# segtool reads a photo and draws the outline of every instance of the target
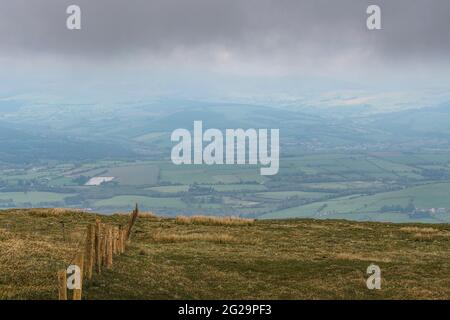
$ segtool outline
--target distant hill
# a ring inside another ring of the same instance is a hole
[[[450,138],[450,105],[446,104],[433,107],[429,107],[384,114],[376,115],[366,119],[368,123],[371,127],[398,135],[399,134],[405,137],[419,137],[423,139],[426,138]]]
[[[41,162],[49,160],[72,160],[72,161],[113,157],[129,157],[134,154],[131,150],[125,147],[111,143],[103,142],[88,141],[80,139],[70,138],[63,135],[35,133],[18,128],[10,124],[5,124],[0,122],[0,161],[18,164]]]
[[[78,144],[81,140],[91,157],[118,155],[129,149],[144,154],[168,155],[167,150],[170,146],[170,132],[178,128],[191,129],[195,120],[202,120],[205,128],[281,128],[281,140],[292,147],[282,148],[290,153],[299,149],[298,144],[309,144],[315,149],[353,148],[357,146],[364,149],[380,144],[389,144],[390,148],[403,147],[412,150],[417,146],[442,146],[442,139],[450,138],[450,112],[447,104],[417,109],[412,107],[405,111],[377,113],[367,116],[365,110],[370,107],[364,105],[350,108],[333,107],[324,112],[323,108],[286,106],[273,106],[233,103],[225,103],[184,100],[161,99],[156,101],[135,105],[90,105],[42,106],[36,107],[36,113],[10,105],[8,116],[0,124],[0,131],[4,133],[1,146],[21,155],[25,149],[30,149],[39,158],[38,150],[42,149],[53,157],[60,157],[67,153],[75,156],[83,154]],[[164,139],[143,142],[138,136],[161,135]],[[10,137],[14,138],[15,148],[8,143]],[[411,143],[404,145],[412,139],[417,139],[417,144]],[[17,130],[9,133],[5,126]],[[60,152],[61,148],[68,148],[67,152]]]

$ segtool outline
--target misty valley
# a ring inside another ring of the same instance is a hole
[[[119,111],[106,115],[100,106],[90,107],[91,117],[88,122],[81,111],[76,113],[62,107],[56,120],[51,106],[42,109],[40,122],[27,117],[27,107],[21,107],[20,103],[6,111],[0,120],[1,173],[0,180],[0,208],[29,207],[68,207],[110,213],[127,211],[137,202],[143,210],[150,210],[161,215],[173,216],[183,214],[234,215],[253,218],[290,218],[301,217],[403,222],[413,221],[430,222],[450,222],[450,133],[447,128],[450,123],[450,114],[442,105],[414,110],[383,113],[367,116],[363,113],[352,114],[344,121],[328,110],[311,111],[305,108],[231,104],[218,104],[201,102],[161,100],[150,104],[124,107],[127,117],[127,125],[118,125],[122,118]],[[190,128],[195,119],[204,119],[204,129],[213,128],[280,128],[280,161],[278,175],[261,176],[259,165],[174,165],[170,159],[172,144],[170,134],[175,128]]]
[[[450,18],[450,1],[270,0],[180,0],[122,1],[100,0],[72,2],[45,0],[31,2],[1,0],[0,21],[0,300],[146,300],[146,305],[168,317],[213,319],[225,315],[269,316],[277,319],[303,312],[308,300],[450,300]],[[333,312],[342,307],[346,317],[355,311],[347,304],[333,303]],[[100,312],[125,310],[114,303]],[[314,312],[328,309],[313,305]]]

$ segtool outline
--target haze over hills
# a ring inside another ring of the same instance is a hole
[[[21,143],[39,144],[39,139],[46,139],[48,144],[54,143],[57,150],[57,139],[66,139],[75,145],[77,140],[85,140],[78,143],[115,143],[115,147],[108,145],[112,156],[117,156],[142,142],[139,136],[156,132],[168,134],[178,128],[191,128],[195,120],[203,120],[205,128],[282,128],[281,140],[299,145],[315,141],[331,149],[344,146],[349,148],[363,145],[387,144],[403,146],[412,139],[416,139],[416,145],[408,147],[413,149],[421,145],[432,146],[444,146],[449,136],[450,110],[448,103],[441,103],[435,106],[417,107],[402,111],[376,112],[376,108],[369,105],[328,107],[327,109],[272,105],[257,105],[237,103],[166,99],[154,101],[113,105],[90,104],[82,105],[67,105],[63,104],[30,106],[24,102],[3,100],[0,126],[4,132],[4,144],[10,136],[15,136],[16,150]],[[14,153],[14,148],[8,148],[2,149]],[[368,116],[368,110],[375,111]],[[119,151],[118,144],[124,149]],[[103,152],[107,158],[108,153]]]
[[[146,208],[165,215],[204,213],[213,214],[235,214],[252,217],[290,217],[341,218],[361,220],[450,222],[450,205],[445,194],[450,175],[450,118],[446,103],[392,112],[380,112],[370,105],[322,107],[314,109],[302,106],[199,101],[186,99],[160,98],[152,100],[119,104],[40,104],[35,106],[25,101],[15,101],[1,112],[1,164],[2,168],[0,202],[3,207],[66,206],[110,212],[128,209],[135,202]],[[261,177],[256,166],[174,166],[169,159],[172,146],[170,133],[177,128],[192,130],[194,120],[202,120],[205,128],[281,128],[281,167],[277,176]],[[91,181],[110,181],[97,185],[86,185],[91,178],[108,177]],[[431,201],[422,200],[427,194]],[[6,107],[9,100],[1,100]]]

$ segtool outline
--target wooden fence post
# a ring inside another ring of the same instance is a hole
[[[85,251],[85,258],[84,273],[87,279],[90,280],[92,279],[92,274],[94,262],[95,240],[95,226],[91,224],[87,228],[86,244]]]
[[[126,235],[126,240],[128,240],[129,239],[131,234],[131,230],[138,216],[139,211],[138,209],[138,205],[136,204],[135,208],[132,213],[130,219]]]
[[[107,236],[108,232],[107,229],[107,225],[103,224],[102,225],[102,261],[102,265],[105,266],[107,265],[107,244]]]
[[[117,253],[117,247],[116,234],[116,230],[115,226],[113,226],[111,227],[112,231],[112,251],[113,255],[116,255]]]
[[[57,274],[58,276],[58,288],[59,300],[67,300],[67,270],[65,269],[61,269],[63,270],[59,270]]]
[[[118,227],[114,226],[113,231],[114,231],[113,233],[114,251],[114,255],[117,255],[119,251],[118,248],[118,235],[117,228]]]
[[[96,269],[97,273],[101,274],[101,266],[102,262],[101,249],[101,234],[100,221],[101,220],[97,219],[95,225],[95,261]]]
[[[78,289],[74,289],[73,292],[73,300],[81,300],[82,295],[83,277],[83,273],[84,257],[83,253],[79,253],[76,258],[74,264],[80,268],[80,288]]]
[[[127,230],[123,229],[125,230],[122,230],[122,234],[123,248],[123,249],[125,253],[127,242],[127,237],[126,239]]]
[[[113,264],[113,249],[112,244],[113,240],[112,233],[112,227],[110,226],[108,226],[106,236],[107,236],[106,257],[106,265],[107,269],[111,269]]]
[[[121,254],[122,253],[121,244],[121,229],[119,225],[117,228],[117,236],[118,250],[118,254]]]
[[[119,232],[119,253],[122,254],[124,253],[124,239],[123,228],[121,224],[119,227],[118,234]]]

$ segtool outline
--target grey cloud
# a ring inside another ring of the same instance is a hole
[[[14,55],[18,53],[27,55],[54,54],[64,57],[78,57],[89,61],[126,55],[143,54],[165,56],[177,48],[207,50],[212,47],[219,46],[240,52],[262,57],[264,53],[291,56],[302,54],[319,55],[326,57],[350,51],[369,52],[372,58],[389,61],[439,59],[447,62],[450,56],[450,1],[446,0],[297,0],[74,0],[0,0],[0,55]],[[365,10],[369,4],[378,4],[382,7],[383,30],[372,32],[365,29]],[[70,31],[65,28],[66,9],[69,4],[78,4],[82,9],[82,31]]]

